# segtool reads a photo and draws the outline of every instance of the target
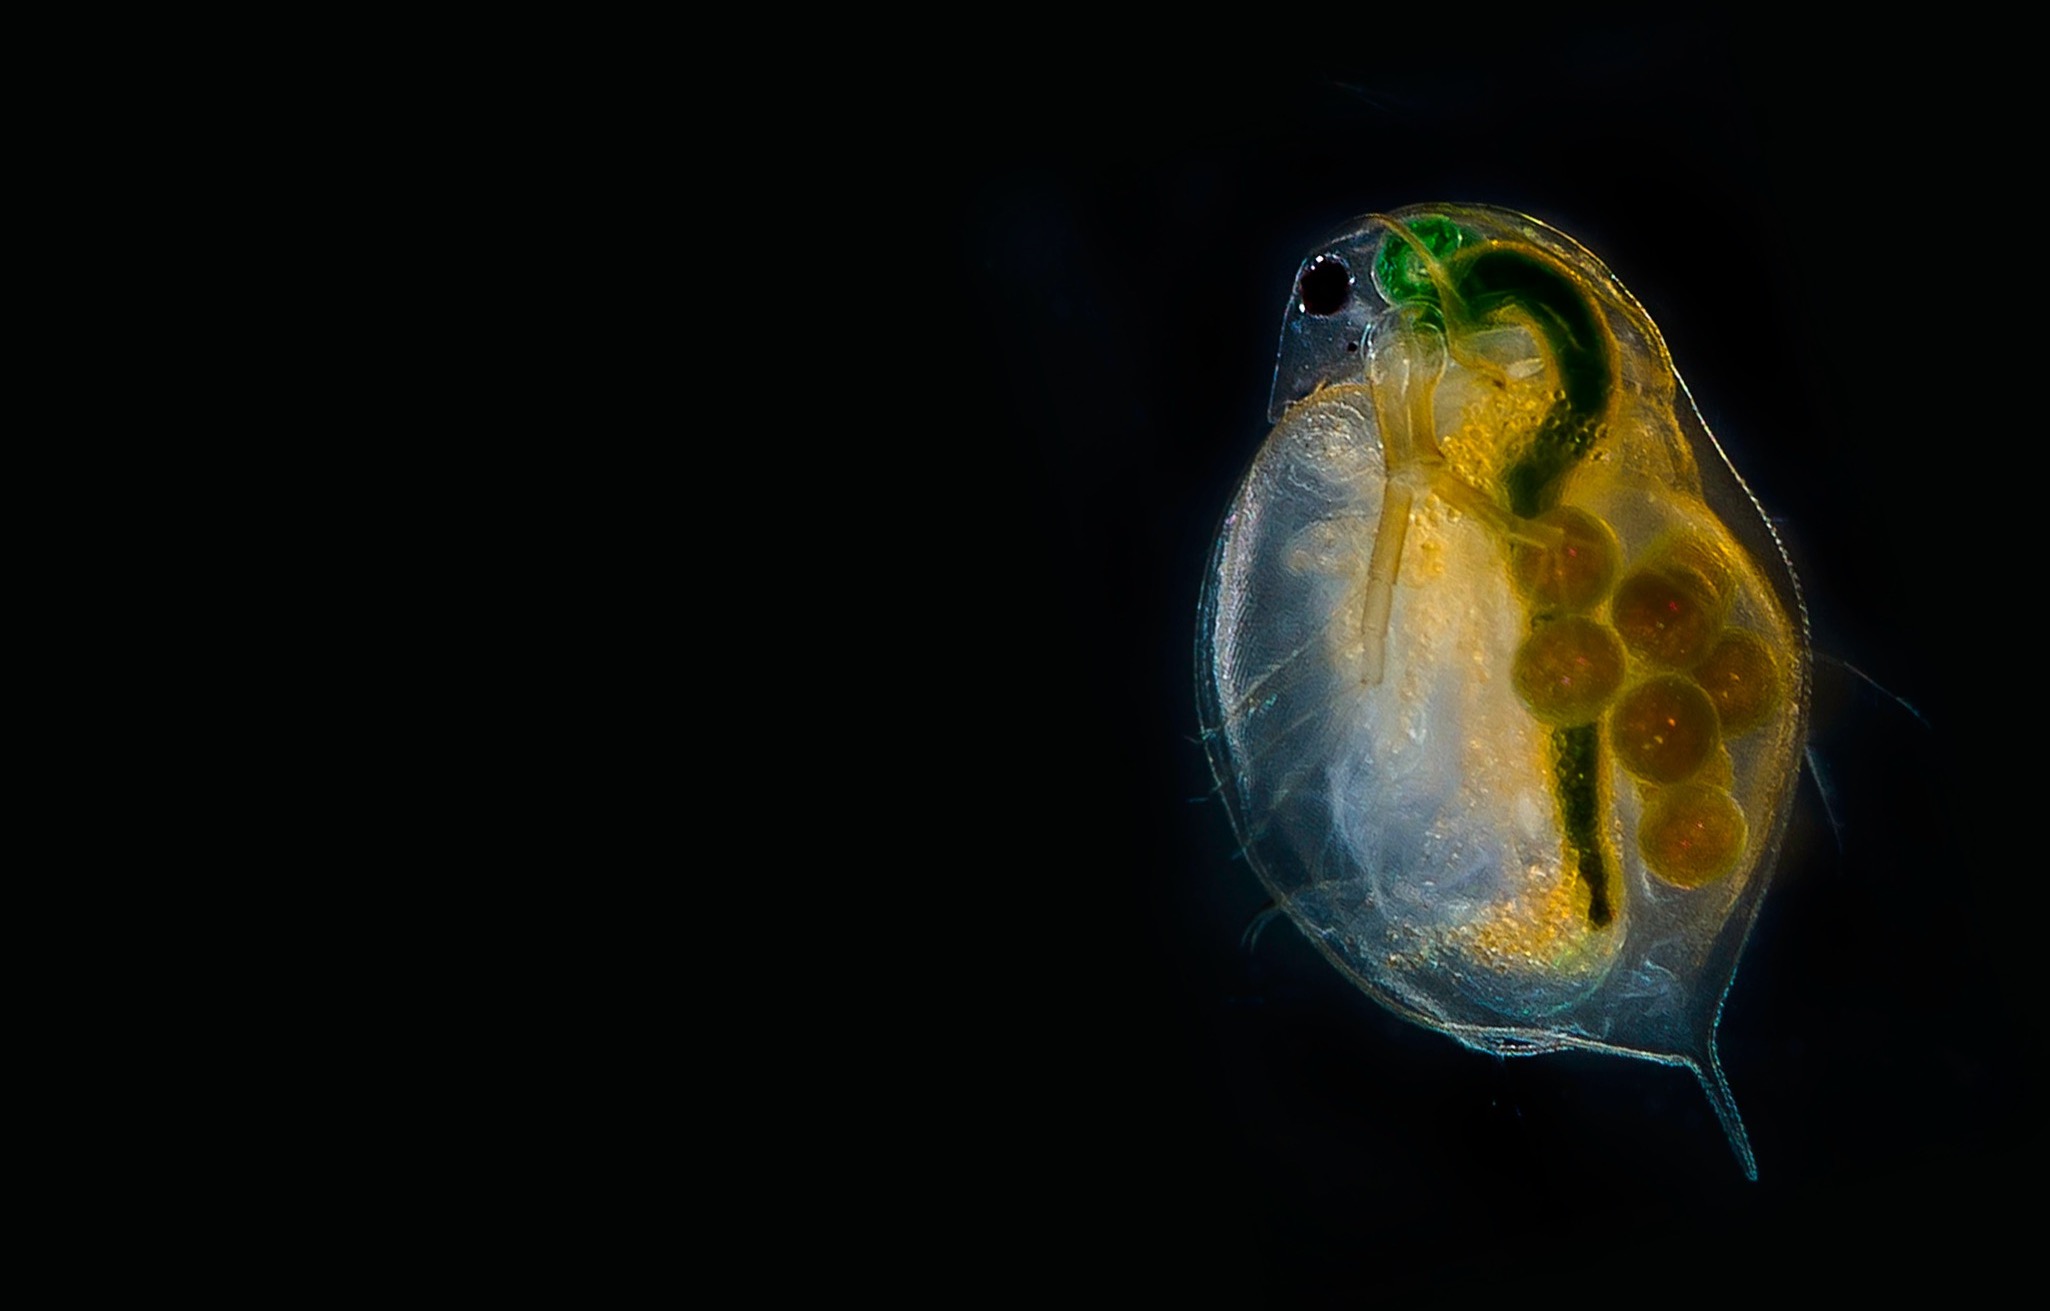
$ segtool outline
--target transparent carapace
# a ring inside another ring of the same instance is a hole
[[[1283,324],[1267,437],[1227,512],[1206,582],[1198,637],[1199,703],[1209,757],[1245,853],[1276,902],[1343,972],[1389,1010],[1483,1051],[1522,1055],[1575,1046],[1688,1067],[1697,1073],[1747,1174],[1756,1166],[1714,1050],[1719,1011],[1774,867],[1802,760],[1810,673],[1806,623],[1793,573],[1767,520],[1699,416],[1650,317],[1597,258],[1566,236],[1525,215],[1474,205],[1422,205],[1364,219],[1318,247],[1300,268]]]

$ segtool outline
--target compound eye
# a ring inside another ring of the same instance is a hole
[[[1333,255],[1319,255],[1311,260],[1299,278],[1297,290],[1300,309],[1305,313],[1319,317],[1328,317],[1344,309],[1351,299],[1353,283],[1352,274],[1343,261]]]

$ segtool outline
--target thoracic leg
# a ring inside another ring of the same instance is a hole
[[[1375,336],[1368,371],[1368,388],[1381,438],[1385,481],[1381,514],[1369,563],[1362,610],[1362,683],[1377,686],[1385,672],[1387,636],[1411,512],[1418,494],[1431,494],[1515,541],[1542,548],[1556,548],[1565,540],[1562,528],[1516,516],[1487,494],[1471,486],[1449,471],[1436,439],[1435,395],[1446,366],[1447,351],[1443,333],[1420,312],[1406,311],[1390,318]]]

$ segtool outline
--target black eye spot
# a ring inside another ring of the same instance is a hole
[[[1298,288],[1301,309],[1306,313],[1317,316],[1329,316],[1344,308],[1350,298],[1353,278],[1345,264],[1334,256],[1320,255],[1313,259],[1299,279]]]

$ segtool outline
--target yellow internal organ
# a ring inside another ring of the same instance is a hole
[[[1615,936],[1589,930],[1590,891],[1585,883],[1564,864],[1533,867],[1526,869],[1520,894],[1480,907],[1472,919],[1449,934],[1475,961],[1499,973],[1581,973],[1599,970],[1605,963],[1604,951],[1615,949]]]
[[[1560,506],[1539,515],[1535,522],[1560,529],[1565,536],[1556,548],[1519,543],[1511,548],[1511,573],[1518,589],[1537,610],[1575,612],[1589,610],[1606,596],[1614,579],[1620,551],[1614,531],[1602,520],[1577,508]]]
[[[1676,783],[1690,776],[1708,760],[1718,745],[1718,715],[1707,694],[1689,679],[1675,675],[1661,675],[1638,686],[1622,697],[1609,721],[1609,734],[1619,759],[1634,776],[1654,783]]]
[[[1719,789],[1691,783],[1652,791],[1638,832],[1639,848],[1648,868],[1661,879],[1681,887],[1697,888],[1727,876],[1735,866],[1748,841],[1748,827],[1742,810],[1729,794]]]
[[[1626,665],[1622,643],[1609,628],[1577,615],[1546,623],[1524,640],[1513,659],[1512,678],[1517,694],[1534,717],[1558,728],[1593,723],[1621,685]]]
[[[1734,629],[1726,631],[1693,673],[1717,709],[1723,733],[1731,735],[1740,734],[1761,725],[1776,706],[1781,692],[1777,663],[1765,643],[1756,633]]]

